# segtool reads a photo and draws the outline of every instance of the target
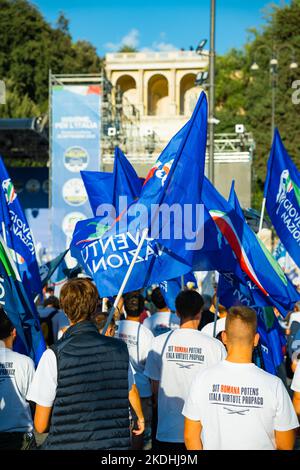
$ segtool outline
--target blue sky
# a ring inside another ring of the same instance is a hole
[[[116,50],[122,45],[126,43],[139,49],[168,50],[173,49],[195,47],[201,38],[209,38],[209,0],[151,0],[34,0],[33,2],[49,22],[54,24],[59,12],[63,11],[70,21],[70,31],[74,40],[83,39],[90,41],[96,48],[100,55]],[[265,22],[263,10],[271,4],[265,0],[216,0],[217,7],[216,38],[217,53],[221,54],[233,47],[240,48],[246,41],[248,36],[247,29],[253,27],[260,28]],[[290,2],[282,0],[271,1],[277,5]]]

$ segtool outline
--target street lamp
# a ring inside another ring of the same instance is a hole
[[[272,95],[271,102],[272,113],[271,116],[271,145],[272,145],[275,128],[275,117],[276,95],[276,91],[278,75],[278,60],[281,50],[288,48],[291,53],[291,61],[289,66],[290,70],[294,70],[299,67],[295,59],[295,54],[293,46],[289,44],[284,44],[279,46],[275,48],[271,48],[270,46],[263,44],[258,47],[255,51],[254,57],[254,61],[251,66],[250,69],[255,72],[259,70],[260,68],[256,59],[258,52],[263,49],[267,50],[271,57],[269,61],[270,68],[269,70],[271,78]]]

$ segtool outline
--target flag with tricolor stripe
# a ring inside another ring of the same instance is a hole
[[[218,192],[209,181],[206,177],[203,184],[202,197],[203,201],[215,223],[229,244],[242,270],[259,289],[270,301],[270,303],[278,308],[285,316],[294,306],[300,299],[300,295],[292,284],[285,275],[279,265],[267,249],[257,237],[245,221],[235,210]]]
[[[31,357],[37,365],[42,355],[46,348],[44,338],[41,330],[37,311],[32,301],[28,296],[24,287],[25,277],[22,282],[18,270],[9,250],[2,237],[0,235],[0,303],[13,324],[17,331],[17,340],[14,345],[14,349],[18,352],[25,354]]]

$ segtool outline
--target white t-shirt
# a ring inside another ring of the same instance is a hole
[[[294,321],[300,323],[300,312],[293,312],[290,316],[288,326],[287,324],[287,329],[290,329],[291,326]]]
[[[115,336],[127,343],[131,363],[134,368],[136,373],[135,377],[136,383],[141,398],[151,397],[152,393],[151,386],[149,378],[144,375],[145,364],[154,338],[151,331],[138,322],[129,320],[123,320],[119,322],[118,329]]]
[[[177,315],[173,314],[169,311],[164,312],[158,312],[145,319],[142,325],[147,328],[152,332],[155,337],[165,333],[171,330],[180,328],[180,320]]]
[[[47,349],[43,354],[40,360],[35,374],[27,395],[27,400],[32,401],[41,406],[48,407],[52,407],[56,396],[57,384],[57,360],[54,351],[51,349]],[[134,374],[133,368],[129,362],[128,377],[128,389],[131,390],[133,384],[135,384]]]
[[[300,392],[300,361],[299,361],[296,368],[291,385],[291,389],[296,392]]]
[[[274,430],[285,431],[298,427],[298,420],[289,396],[282,382],[279,378],[264,371],[251,363],[246,364],[234,363],[225,360],[220,363],[203,371],[196,376],[191,386],[190,392],[183,409],[183,415],[191,420],[200,421],[203,427],[201,437],[204,449],[209,450],[272,450],[276,448]]]
[[[222,343],[218,340],[209,337],[196,330],[184,328],[181,328],[159,336],[154,339],[153,344],[146,363],[145,374],[153,380],[160,381],[158,395],[158,416],[157,439],[164,442],[184,442],[184,419],[181,412],[186,398],[188,394],[190,385],[195,375],[200,370],[209,366],[217,363],[226,357],[226,351]]]
[[[33,425],[29,403],[25,400],[29,386],[34,377],[35,369],[33,361],[28,357],[13,351],[5,347],[4,342],[0,340],[0,432],[29,432],[33,430]]]
[[[225,327],[226,317],[225,317],[218,319],[216,323],[216,336],[221,332],[225,330]],[[214,327],[214,322],[212,322],[207,324],[202,328],[201,332],[209,336],[213,337]]]

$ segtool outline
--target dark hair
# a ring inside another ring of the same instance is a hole
[[[46,288],[46,293],[48,293],[53,292],[54,294],[54,287],[50,287],[52,286]]]
[[[93,321],[97,327],[100,333],[102,331],[106,324],[108,318],[108,314],[106,313],[104,313],[100,312],[102,313],[98,313],[93,317]],[[113,317],[112,318],[109,325],[111,327],[115,327],[115,321]]]
[[[143,296],[138,292],[132,292],[124,295],[124,307],[127,314],[128,315],[132,317],[138,317],[143,312],[144,308],[144,304],[145,300]]]
[[[184,319],[193,318],[201,312],[204,302],[202,297],[197,291],[188,289],[180,292],[176,298],[175,305],[180,318]]]
[[[44,307],[51,306],[58,310],[60,307],[59,300],[55,295],[51,296],[46,299],[45,300],[43,304]]]
[[[11,334],[14,328],[14,326],[6,314],[1,305],[0,308],[0,340],[2,340],[8,338]]]
[[[84,320],[91,320],[91,318],[95,313],[98,305],[99,295],[96,287],[89,279],[76,278],[68,281],[62,287],[60,295],[60,303],[61,307],[73,324]]]
[[[155,306],[156,308],[161,309],[166,308],[167,306],[164,298],[161,292],[159,287],[156,287],[152,292],[151,296],[151,300]]]

